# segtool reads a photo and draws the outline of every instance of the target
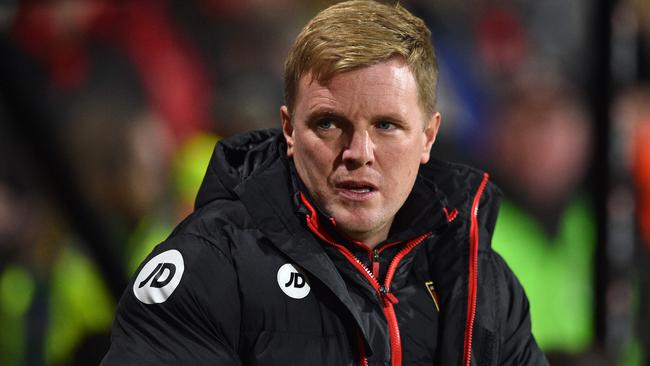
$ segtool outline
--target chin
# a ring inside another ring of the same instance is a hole
[[[379,225],[373,219],[365,218],[361,215],[357,213],[351,212],[347,212],[344,214],[338,215],[334,215],[337,225],[337,227],[349,234],[353,235],[358,233],[359,234],[367,233],[375,230]]]

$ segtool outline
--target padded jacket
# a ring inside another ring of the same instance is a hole
[[[548,364],[531,334],[528,302],[523,289],[504,261],[490,247],[500,193],[485,174],[471,168],[433,159],[421,167],[412,192],[396,216],[387,240],[373,250],[338,233],[335,222],[315,206],[295,173],[279,129],[250,132],[218,142],[197,197],[195,210],[144,260],[120,300],[112,329],[111,346],[101,365],[543,365]]]

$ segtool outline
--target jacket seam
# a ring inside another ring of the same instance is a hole
[[[196,238],[205,242],[218,251],[226,258],[227,258],[230,264],[234,266],[234,263],[232,259],[232,254],[227,253],[222,249],[221,249],[219,244],[208,238],[207,237],[192,233],[186,233],[188,232],[184,233],[177,233],[174,235],[169,237],[166,241],[173,238],[177,238],[183,236],[188,236]]]

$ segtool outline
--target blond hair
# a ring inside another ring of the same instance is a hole
[[[334,5],[320,12],[301,31],[294,42],[285,61],[284,78],[284,86],[285,102],[291,112],[294,105],[299,81],[302,76],[310,73],[313,79],[324,85],[336,74],[376,64],[394,57],[402,57],[413,74],[417,83],[420,106],[425,113],[432,114],[435,110],[438,70],[436,57],[431,41],[431,33],[423,21],[398,4],[388,5],[368,0],[353,0]]]

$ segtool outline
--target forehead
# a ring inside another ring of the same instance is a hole
[[[309,112],[324,109],[331,109],[352,114],[368,114],[372,113],[395,114],[411,117],[415,114],[421,116],[421,111],[418,101],[418,92],[416,80],[406,63],[400,59],[392,59],[377,64],[337,74],[322,84],[309,73],[301,77],[298,87],[296,113]]]

